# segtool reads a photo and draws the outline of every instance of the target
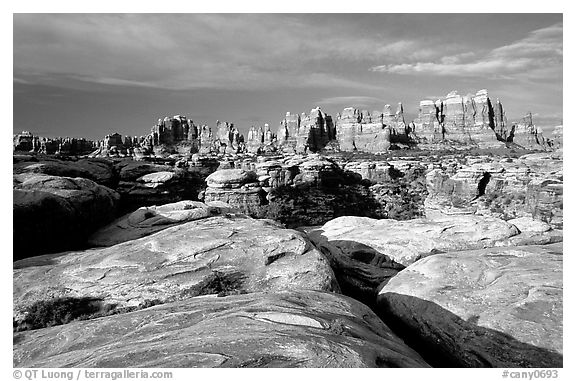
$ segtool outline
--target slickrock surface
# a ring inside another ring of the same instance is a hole
[[[340,290],[332,271],[325,257],[299,232],[282,228],[270,221],[241,218],[212,217],[175,226],[146,237],[105,248],[41,256],[14,262],[14,291],[13,296],[16,321],[23,321],[23,310],[37,302],[67,297],[100,299],[102,305],[120,307],[135,306],[152,301],[173,301],[209,293],[235,293],[280,290],[309,289],[336,291]]]
[[[413,347],[417,347],[435,357],[438,366],[493,367],[563,367],[562,348],[563,317],[562,244],[497,248],[439,254],[421,260],[409,266],[392,279],[378,292],[378,310]]]
[[[319,233],[328,241],[343,248],[360,244],[371,247],[386,258],[385,262],[393,262],[406,266],[412,263],[420,258],[439,251],[449,251],[488,247],[496,245],[496,243],[519,233],[516,227],[500,219],[470,215],[448,216],[441,219],[431,220],[422,218],[402,221],[387,219],[378,220],[365,217],[357,217],[347,216],[334,219],[328,222],[318,229]]]
[[[341,295],[323,292],[302,290],[271,293],[257,293],[220,298],[208,297],[197,297],[178,302],[153,307],[131,313],[14,334],[14,367],[102,367],[106,368],[125,367],[254,367],[428,367],[422,358],[395,336],[369,308],[350,298]]]
[[[25,173],[14,176],[13,206],[14,252],[14,259],[18,259],[50,252],[69,250],[78,246],[95,230],[115,218],[119,200],[118,193],[106,187],[87,179],[43,175],[41,174]]]
[[[140,238],[170,227],[192,221],[224,214],[233,210],[226,204],[215,202],[208,205],[201,202],[193,201],[181,201],[179,202],[158,206],[142,207],[133,212],[123,216],[92,234],[88,241],[88,245],[105,247]]]
[[[356,298],[369,305],[374,303],[375,293],[378,286],[392,278],[405,267],[426,256],[446,252],[486,248],[497,246],[507,246],[555,243],[563,240],[563,232],[554,230],[547,224],[537,220],[527,219],[516,220],[523,230],[509,222],[489,217],[472,215],[448,216],[432,220],[424,218],[400,221],[389,219],[380,220],[363,217],[341,217],[331,220],[321,227],[305,229],[312,242],[329,258],[343,292]]]
[[[112,162],[102,159],[82,159],[75,161],[70,161],[60,160],[52,157],[39,155],[38,157],[30,156],[28,160],[15,163],[13,167],[14,173],[35,173],[54,176],[69,177],[79,177],[88,179],[105,186],[114,188],[117,184],[118,180],[115,174]]]

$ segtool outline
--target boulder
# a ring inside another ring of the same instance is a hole
[[[184,200],[197,200],[203,184],[203,178],[197,173],[181,169],[159,171],[157,172],[148,172],[148,170],[157,168],[157,166],[150,167],[141,163],[135,163],[138,165],[123,168],[120,172],[120,180],[117,190],[122,195],[122,203],[121,208],[124,213],[131,212],[140,207],[178,202]],[[128,180],[133,178],[135,174],[141,174],[146,173],[133,180]]]
[[[167,165],[152,164],[143,162],[133,161],[123,161],[116,166],[121,181],[135,181],[143,176],[151,173],[158,172],[168,171],[172,168]]]
[[[519,233],[515,226],[499,219],[469,215],[446,217],[438,220],[418,219],[400,221],[389,219],[380,220],[364,217],[355,217],[349,216],[336,218],[317,228],[307,229],[308,237],[329,259],[344,293],[370,305],[374,303],[377,287],[395,276],[400,270],[422,258],[434,254],[450,251],[492,247],[501,244],[511,237]]]
[[[208,187],[219,188],[239,188],[243,185],[249,183],[257,182],[257,174],[251,171],[247,171],[240,169],[225,169],[223,170],[219,170],[213,173],[206,178],[206,182]]]
[[[231,217],[214,217],[189,222],[168,228],[149,236],[105,248],[36,257],[14,262],[14,313],[17,322],[23,322],[28,308],[40,302],[47,302],[59,298],[90,298],[100,300],[103,308],[115,308],[132,307],[156,301],[164,302],[180,300],[199,295],[214,293],[227,294],[249,292],[303,289],[338,291],[339,287],[325,257],[299,232],[282,228],[277,224],[267,220],[255,220],[241,216]]]
[[[14,234],[14,259],[22,258],[57,251],[70,250],[84,244],[89,234],[115,218],[119,201],[119,195],[114,191],[85,178],[74,178],[42,175],[36,174],[21,174],[14,176],[13,208],[14,212],[13,222]]]
[[[16,333],[14,337],[13,367],[56,368],[79,367],[87,368],[150,367],[185,368],[208,367],[258,368],[265,367],[355,368],[364,367],[428,367],[421,357],[395,336],[369,308],[348,297],[325,292],[301,290],[269,293],[257,293],[216,298],[210,296],[198,297],[144,309],[139,311],[32,331]]]
[[[147,236],[169,227],[200,219],[216,216],[232,211],[231,208],[221,205],[208,205],[201,202],[193,201],[181,201],[174,203],[158,206],[142,207],[133,212],[123,216],[92,234],[88,241],[88,245],[105,247]]]
[[[562,367],[563,313],[562,244],[497,248],[439,254],[421,260],[409,266],[392,279],[379,291],[377,299],[379,313],[412,347],[417,349],[433,366],[494,367],[504,368],[521,367]]]
[[[82,177],[93,181],[99,184],[114,188],[117,184],[118,180],[111,162],[103,159],[83,159],[75,161],[71,161],[59,160],[54,158],[41,156],[40,158],[30,161],[19,162],[14,165],[14,173],[36,173],[54,176],[69,177]]]
[[[206,178],[207,189],[204,194],[204,202],[223,202],[228,204],[232,207],[239,208],[243,210],[250,210],[255,207],[258,207],[264,203],[264,195],[256,173],[252,171],[248,171],[241,169],[223,169],[213,173]]]

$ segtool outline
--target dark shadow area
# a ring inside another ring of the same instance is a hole
[[[124,187],[116,189],[120,195],[120,200],[118,210],[118,216],[130,213],[141,207],[156,205],[161,205],[186,200],[195,201],[199,201],[198,194],[206,188],[205,178],[208,176],[197,172],[187,171],[178,171],[176,177],[165,184],[162,184],[153,188],[145,187],[141,184],[135,183],[129,187]]]
[[[477,198],[484,195],[486,190],[486,188],[490,180],[491,176],[492,175],[488,172],[484,172],[483,175],[478,184],[477,190],[477,194],[476,198]]]
[[[263,205],[248,211],[251,216],[257,218],[268,218],[280,222],[290,229],[301,226],[321,225],[330,220],[342,216],[362,216],[376,218],[382,217],[378,214],[379,205],[368,188],[360,184],[330,187],[320,186],[306,183],[296,187],[290,186],[282,186],[272,190],[268,205]]]
[[[394,293],[385,293],[378,298],[377,314],[405,343],[415,350],[433,367],[470,367],[474,368],[485,367],[491,367],[510,368],[514,367],[531,368],[563,368],[563,355],[551,350],[521,342],[508,334],[476,325],[477,317],[466,321],[449,311],[432,302],[411,296]]]
[[[347,240],[333,240],[329,241],[321,234],[323,230],[309,231],[308,236],[316,247],[328,260],[343,294],[359,301],[375,310],[376,304],[376,298],[379,287],[384,285],[394,276],[405,267],[371,247],[355,241]]]

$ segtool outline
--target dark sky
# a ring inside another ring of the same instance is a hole
[[[381,111],[388,102],[394,108],[401,101],[409,120],[416,116],[420,99],[435,99],[455,90],[463,95],[487,88],[491,97],[500,99],[511,121],[531,110],[537,123],[545,129],[562,123],[562,92],[563,26],[560,14],[14,14],[14,134],[26,129],[42,136],[62,136],[100,138],[113,131],[126,135],[145,135],[158,118],[178,114],[187,116],[199,124],[215,125],[216,120],[232,122],[244,132],[252,125],[269,123],[275,131],[285,112],[301,113],[317,106],[333,116],[347,106]]]

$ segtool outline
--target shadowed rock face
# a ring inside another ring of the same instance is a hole
[[[163,302],[183,299],[209,293],[222,292],[226,294],[293,289],[307,289],[340,291],[334,275],[325,257],[299,232],[282,228],[270,221],[245,218],[214,217],[190,222],[169,228],[150,236],[105,248],[28,258],[14,263],[14,304],[15,322],[24,321],[26,309],[38,302],[67,297],[78,298],[88,297],[99,299],[106,308],[138,306],[149,301]]]
[[[487,249],[434,255],[412,264],[389,281],[379,292],[377,301],[379,314],[406,340],[436,366],[493,367],[562,367],[562,321],[563,317],[562,244],[554,244],[543,246],[528,246]]]
[[[119,199],[118,193],[106,187],[87,179],[53,176],[31,173],[14,175],[13,207],[14,211],[13,225],[14,229],[14,258],[18,259],[41,254],[58,251],[70,250],[82,245],[87,237],[99,227],[115,218]]]
[[[33,331],[18,333],[14,335],[14,367],[301,367],[428,367],[421,357],[395,336],[369,308],[350,298],[331,293],[301,290],[271,293],[258,293],[217,298],[205,296],[149,308],[135,312]]]

